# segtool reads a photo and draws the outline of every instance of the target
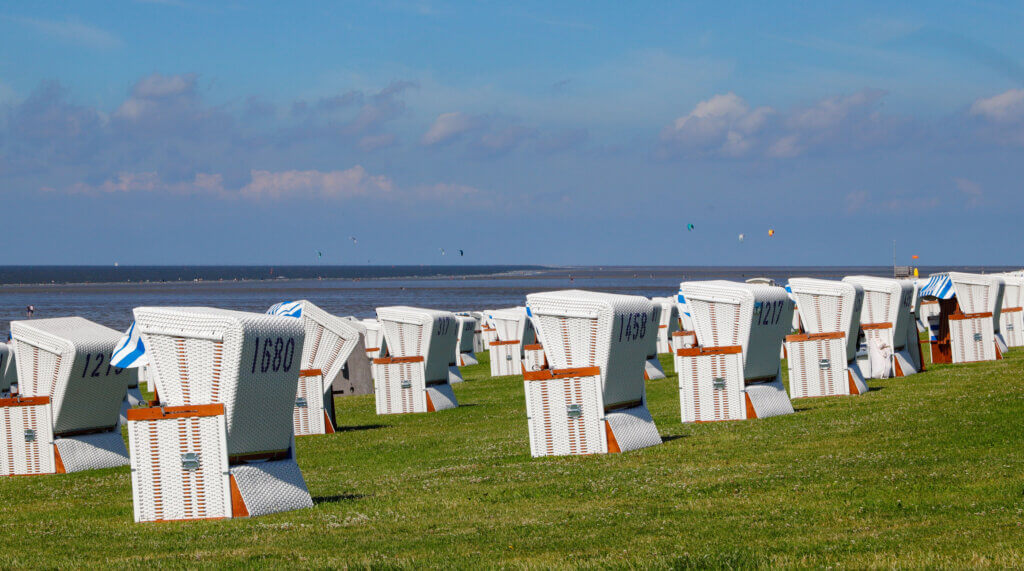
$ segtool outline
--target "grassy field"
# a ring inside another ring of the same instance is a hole
[[[649,403],[664,444],[620,455],[534,459],[530,458],[521,377],[489,378],[487,362],[463,370],[469,381],[454,388],[462,407],[433,414],[376,416],[372,396],[338,399],[339,434],[299,438],[298,458],[316,507],[254,519],[134,525],[128,468],[54,476],[0,479],[0,567],[114,565],[408,566],[564,566],[749,567],[758,566],[921,567],[1024,566],[1024,349],[999,362],[939,367],[911,378],[873,381],[866,396],[795,400],[797,414],[754,421],[681,425],[675,376],[648,383]]]

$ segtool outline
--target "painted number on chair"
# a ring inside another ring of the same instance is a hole
[[[782,315],[785,302],[784,300],[774,302],[767,302],[762,305],[760,316],[757,323],[761,325],[777,325]]]
[[[258,371],[262,373],[273,372],[289,372],[293,365],[295,349],[295,342],[293,338],[284,339],[280,337],[262,339],[257,336],[251,370],[252,374]]]
[[[454,321],[454,319],[446,317],[442,317],[437,320],[437,335],[442,336],[447,335]]]
[[[110,376],[110,374],[119,375],[125,370],[121,368],[113,367],[109,362],[108,356],[100,352],[96,354],[86,354],[86,360],[81,377],[83,378],[90,377],[96,378]]]
[[[649,317],[647,313],[633,313],[620,315],[619,332],[618,341],[632,341],[642,339],[646,333],[646,328]]]

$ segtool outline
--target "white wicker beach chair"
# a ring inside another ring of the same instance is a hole
[[[488,350],[488,346],[484,340],[483,331],[485,320],[483,312],[474,311],[466,313],[477,321],[474,332],[473,339],[473,349],[474,353],[486,352]]]
[[[797,306],[805,333],[786,336],[789,377],[789,387],[792,398],[864,394],[868,389],[856,359],[859,344],[860,318],[864,295],[863,287],[847,282],[809,278],[791,278],[788,289],[797,300]]]
[[[489,312],[488,317],[495,330],[496,340],[489,343],[491,376],[505,376],[521,374],[525,370],[523,362],[525,346],[537,344],[536,337],[532,323],[525,307],[516,307]]]
[[[1000,315],[1000,330],[1008,347],[1019,347],[1024,346],[1024,277],[1007,273],[1002,276],[1005,285],[1002,308]]]
[[[733,420],[770,417],[794,412],[781,380],[779,355],[783,341],[791,326],[793,303],[783,288],[775,286],[717,281],[681,282],[679,294],[685,298],[693,319],[698,347],[676,350],[675,366],[679,379],[682,422]]]
[[[864,290],[864,300],[861,311],[860,326],[862,334],[862,344],[858,351],[858,363],[865,378],[879,378],[902,377],[917,373],[923,370],[920,345],[913,309],[914,281],[871,276],[846,276],[843,281],[861,286]]]
[[[536,327],[536,332],[546,350],[551,369],[524,373],[531,455],[536,456],[622,452],[659,444],[661,440],[647,407],[644,379],[644,366],[651,337],[656,336],[656,322],[653,304],[644,297],[571,290],[528,294],[527,303]]]
[[[314,434],[334,433],[337,426],[334,403],[334,384],[343,378],[346,364],[360,342],[360,329],[351,321],[345,318],[332,315],[307,300],[301,300],[274,305],[268,310],[268,314],[289,317],[300,320],[304,329],[305,340],[301,356],[298,385],[294,414],[295,419],[308,417],[318,410],[325,419],[316,419],[312,422],[300,422],[296,420],[295,427],[303,429],[296,436]],[[313,389],[308,385],[315,380],[320,383],[320,396],[316,398],[310,396]],[[319,430],[313,433],[305,430]]]
[[[644,376],[645,380],[657,380],[667,378],[658,357],[658,339],[659,329],[653,326],[661,323],[662,304],[652,302],[654,322],[650,328],[647,328],[646,335],[648,345]]]
[[[494,325],[493,321],[490,317],[490,313],[495,310],[486,310],[481,313],[480,323],[481,335],[481,340],[484,351],[489,351],[492,343],[498,340],[497,331]],[[494,375],[492,365],[492,376]]]
[[[458,325],[458,337],[456,351],[456,361],[459,367],[479,364],[475,355],[474,338],[478,326],[476,319],[469,316],[457,315]]]
[[[383,329],[380,323],[377,319],[362,319],[361,322],[366,329],[366,352],[370,360],[388,356],[387,343],[384,337]]]
[[[295,457],[294,434],[294,412],[305,337],[303,321],[289,317],[197,307],[137,307],[133,313],[160,383],[160,406],[128,410],[128,431],[132,465],[132,481],[135,522],[140,522],[256,516],[313,506]],[[321,394],[318,381],[314,381],[313,395]]]
[[[950,272],[930,276],[929,283],[920,291],[923,298],[938,300],[940,312],[938,318],[932,318],[931,351],[932,363],[955,363],[996,360],[1002,358],[1002,351],[996,335],[996,324],[1001,318],[1003,301],[1004,283],[1000,276]]]
[[[399,306],[377,308],[378,318],[383,328],[391,356],[373,360],[375,384],[376,409],[378,414],[431,412],[458,407],[451,385],[452,376],[458,376],[458,370],[453,361],[456,347],[458,323],[454,314],[446,311]]]
[[[358,332],[359,338],[355,347],[348,358],[340,376],[336,377],[332,385],[334,395],[350,396],[357,395],[372,394],[374,390],[371,361],[366,350],[368,330],[361,320],[353,316],[344,317]]]
[[[661,307],[657,340],[657,351],[659,354],[672,353],[672,334],[680,329],[680,324],[679,311],[676,299],[672,297],[655,297],[650,300]]]
[[[127,465],[129,458],[120,432],[119,411],[128,386],[136,371],[116,368],[110,365],[111,354],[122,333],[79,317],[58,318],[11,322],[11,329],[19,383],[17,397],[0,400],[0,442],[6,442],[7,454],[0,453],[0,475],[21,475],[62,473]]]

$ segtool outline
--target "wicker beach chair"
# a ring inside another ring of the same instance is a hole
[[[804,333],[786,336],[786,342],[788,359],[789,387],[792,398],[864,394],[868,389],[856,359],[859,344],[860,317],[864,296],[864,289],[856,284],[838,281],[809,278],[791,278],[788,285],[790,293],[796,298]]]
[[[135,371],[111,366],[111,355],[122,334],[78,316],[11,322],[12,342],[17,359],[18,393],[16,397],[0,399],[0,442],[6,442],[7,454],[0,454],[0,475],[24,475],[62,473],[127,465],[130,460],[120,432],[119,411],[128,386],[134,383]]]
[[[865,378],[885,378],[909,376],[923,370],[920,343],[913,311],[913,299],[915,286],[913,281],[871,276],[847,276],[841,281],[861,286],[864,291],[864,301],[862,306],[860,322],[862,346],[858,349],[858,364]]]
[[[294,434],[294,410],[306,332],[302,321],[291,317],[196,307],[137,307],[133,313],[160,383],[160,406],[128,410],[128,431],[131,454],[135,522],[250,517],[313,506],[295,457]]]
[[[347,362],[359,344],[360,332],[354,323],[345,318],[332,315],[307,300],[279,303],[267,310],[268,314],[299,319],[303,324],[305,341],[301,356],[298,385],[293,413],[297,436],[304,435],[334,433],[337,426],[334,403],[334,384],[342,379]]]
[[[458,331],[456,353],[456,361],[459,367],[479,364],[475,354],[474,339],[478,324],[476,319],[470,316],[464,315],[457,315],[458,325]]]
[[[657,340],[657,353],[661,354],[668,353],[672,353],[672,334],[681,329],[680,324],[679,311],[676,299],[672,297],[655,297],[651,299],[652,303],[659,305],[661,310],[659,317],[659,322]]]
[[[521,374],[524,370],[525,345],[538,345],[532,322],[528,315],[526,307],[516,307],[506,309],[496,310],[488,313],[488,317],[495,330],[496,340],[489,342],[491,376],[505,376]]]
[[[383,329],[380,323],[377,319],[362,319],[361,322],[366,329],[366,354],[371,360],[387,356],[388,355],[386,338],[384,338]]]
[[[647,350],[644,375],[645,380],[657,380],[667,378],[658,357],[658,339],[659,329],[653,326],[661,323],[662,304],[652,302],[653,320],[652,326],[646,330]]]
[[[460,373],[453,362],[457,340],[458,323],[455,315],[446,311],[399,306],[377,308],[378,318],[383,328],[391,356],[373,360],[375,387],[376,409],[378,414],[431,412],[458,407],[451,385],[451,377]]]
[[[783,287],[722,281],[681,282],[680,293],[685,299],[693,319],[698,346],[676,350],[675,367],[679,379],[682,422],[733,420],[770,417],[794,412],[782,382],[779,355],[783,341],[791,327],[793,304]]]
[[[483,313],[478,311],[474,311],[466,313],[475,319],[477,323],[474,331],[473,342],[473,349],[474,353],[486,352],[488,350],[488,346],[484,339],[483,330],[485,323],[485,318]]]
[[[1019,347],[1024,346],[1024,277],[1009,273],[1002,276],[1005,285],[1002,308],[1000,314],[1000,330],[1008,347]]]
[[[622,452],[659,444],[661,440],[647,407],[644,379],[644,366],[651,337],[656,336],[655,308],[648,298],[575,290],[528,294],[527,301],[541,344],[545,347],[550,369],[526,372],[524,376],[531,455],[536,456]]]
[[[939,315],[930,319],[930,338],[932,363],[958,363],[995,360],[1003,358],[996,334],[1002,311],[1004,287],[1003,279],[998,276],[953,272],[931,275],[928,283],[921,291],[921,297],[938,300],[939,306]]]

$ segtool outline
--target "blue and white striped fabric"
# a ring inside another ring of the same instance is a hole
[[[281,302],[269,308],[266,312],[267,314],[285,316],[299,318],[302,316],[302,301],[293,301],[291,302]]]
[[[919,297],[924,298],[930,298],[946,300],[955,297],[955,291],[950,277],[946,274],[931,275],[927,284],[919,291]]]
[[[112,354],[111,363],[114,367],[121,368],[137,368],[148,364],[148,360],[144,344],[137,329],[134,321],[126,334],[119,342]]]
[[[691,317],[686,300],[681,290],[677,295],[677,303],[682,307],[679,307],[680,312],[687,317]]]

